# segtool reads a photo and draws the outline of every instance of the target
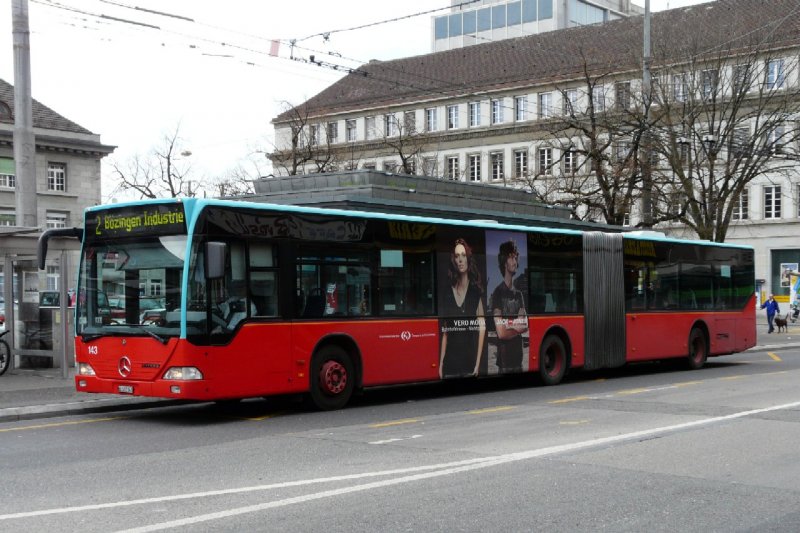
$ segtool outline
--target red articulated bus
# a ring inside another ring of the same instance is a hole
[[[672,239],[652,232],[611,233],[299,207],[216,200],[183,199],[139,202],[89,208],[83,229],[50,229],[40,240],[40,261],[44,260],[49,237],[69,235],[82,238],[76,323],[77,391],[202,400],[221,400],[305,392],[320,409],[343,408],[355,390],[375,386],[529,372],[538,374],[545,384],[558,384],[569,369],[615,368],[628,362],[674,358],[699,369],[708,357],[740,352],[755,345],[754,252],[747,247]],[[159,299],[158,313],[144,312],[152,299]],[[108,301],[119,307],[112,316]]]

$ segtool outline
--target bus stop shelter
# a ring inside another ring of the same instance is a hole
[[[39,271],[36,257],[38,238],[41,233],[38,229],[9,227],[0,232],[0,295],[4,317],[3,327],[10,332],[4,337],[12,349],[12,368],[62,368],[66,377],[68,367],[74,366],[74,344],[72,340],[74,313],[74,283],[80,243],[77,239],[53,239],[50,244],[45,271]]]

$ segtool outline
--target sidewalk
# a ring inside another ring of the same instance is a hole
[[[119,411],[178,404],[179,400],[133,397],[114,395],[78,393],[75,389],[74,380],[75,368],[68,369],[69,378],[64,378],[62,368],[29,370],[25,369],[10,369],[0,377],[0,422],[54,417],[74,414]]]
[[[0,422],[45,418],[84,413],[99,413],[158,407],[183,403],[181,400],[133,397],[114,395],[80,393],[75,390],[74,379],[75,368],[68,371],[69,378],[64,378],[62,369],[41,369],[37,370],[11,369],[0,377]],[[800,324],[790,325],[788,332],[767,334],[766,324],[759,323],[757,327],[758,345],[748,351],[767,351],[800,346]]]

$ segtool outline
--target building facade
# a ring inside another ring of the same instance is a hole
[[[636,139],[600,132],[600,145],[586,147],[587,123],[601,117],[626,116],[632,122],[643,120],[642,103],[642,17],[634,17],[602,23],[385,62],[372,61],[304,103],[274,118],[276,149],[271,158],[276,176],[361,168],[534,190],[546,202],[549,188],[583,180],[580,186],[593,185],[597,170],[587,154],[599,146],[609,168],[624,169]],[[660,130],[662,154],[652,150],[652,165],[664,182],[680,174],[695,175],[697,186],[675,180],[674,194],[694,195],[705,175],[722,172],[735,155],[758,159],[768,153],[767,163],[740,182],[744,185],[729,195],[731,185],[717,179],[706,194],[728,193],[720,202],[718,216],[731,219],[725,241],[750,243],[756,248],[758,278],[763,292],[773,292],[788,300],[789,291],[781,277],[782,265],[800,262],[800,247],[794,238],[800,228],[800,179],[796,162],[798,150],[797,119],[800,115],[800,24],[785,14],[797,6],[790,0],[719,0],[713,3],[655,13],[653,17],[653,107],[668,126]],[[621,208],[620,224],[636,225],[642,218],[639,205],[640,186]],[[743,107],[720,122],[709,109],[725,110],[745,75],[749,85],[742,97]],[[657,224],[656,229],[691,238],[699,237],[689,226],[667,221]],[[698,109],[692,131],[686,129],[686,108]],[[589,207],[576,205],[576,214],[586,218]],[[681,167],[679,158],[689,158],[691,165]],[[769,116],[757,114],[762,107],[770,110]],[[702,210],[713,203],[701,198]]]
[[[431,28],[431,50],[437,52],[471,45],[574,27],[601,23],[643,13],[643,9],[626,0],[482,0],[476,2],[465,2],[461,0],[451,0],[452,7],[450,14],[432,17]]]
[[[83,209],[101,203],[101,159],[114,151],[114,147],[102,144],[100,136],[73,122],[37,101],[32,101],[33,126],[36,146],[35,157],[38,224],[36,228],[19,228],[16,214],[15,191],[17,187],[13,145],[14,117],[14,87],[0,79],[0,295],[4,327],[11,330],[16,365],[30,366],[59,364],[62,347],[72,350],[71,342],[65,343],[60,311],[60,294],[63,289],[72,289],[61,284],[75,280],[75,266],[78,262],[78,242],[54,241],[45,270],[40,272],[35,260],[38,235],[45,229],[83,226]]]

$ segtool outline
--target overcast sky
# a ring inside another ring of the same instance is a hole
[[[207,0],[29,0],[32,84],[33,98],[100,136],[103,143],[118,146],[111,158],[122,162],[136,154],[145,155],[165,133],[172,133],[178,125],[196,172],[203,176],[219,176],[248,158],[264,161],[262,153],[272,149],[271,119],[279,113],[283,102],[300,103],[339,79],[343,72],[291,60],[289,44],[281,44],[276,58],[270,55],[272,40],[298,40],[293,57],[306,60],[311,54],[329,63],[351,68],[371,59],[385,60],[430,52],[431,13],[356,30],[337,31],[449,6],[449,0],[405,0],[401,2],[378,0],[229,0],[212,2]],[[0,3],[0,78],[13,84],[13,53],[11,23],[11,0]],[[699,0],[651,0],[653,12],[703,2]],[[105,182],[104,199],[109,201],[110,184]],[[164,14],[149,13],[136,7],[157,11]]]

